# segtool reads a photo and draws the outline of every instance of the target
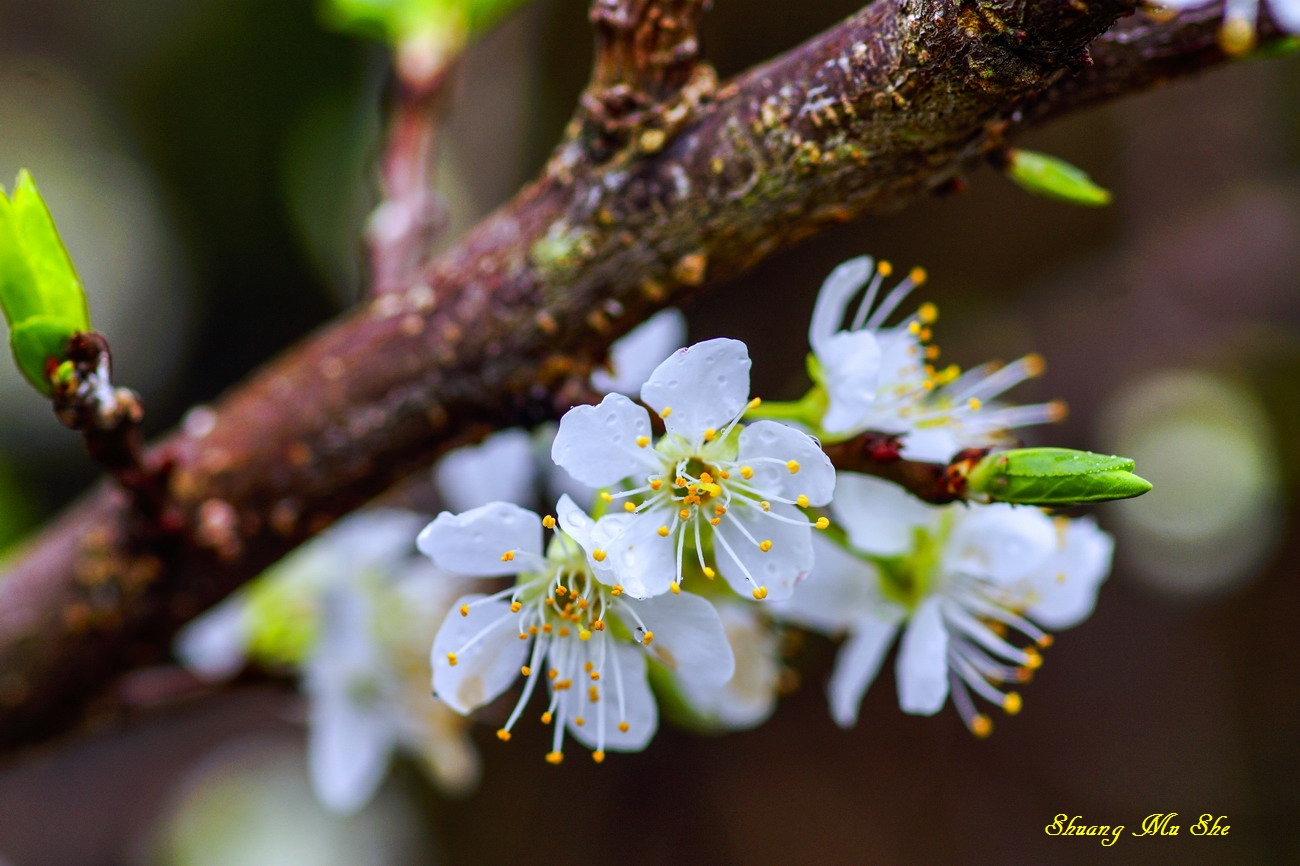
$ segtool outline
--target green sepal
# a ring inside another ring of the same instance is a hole
[[[469,35],[474,35],[490,27],[506,14],[528,0],[325,0],[322,5],[322,15],[329,24],[337,29],[396,45],[413,38],[430,37],[443,44],[458,45]]]
[[[1132,498],[1148,492],[1153,485],[1131,472],[1134,462],[1125,458],[1069,449],[1044,447],[1011,450],[987,455],[967,475],[967,491],[972,499],[986,498],[990,501],[1045,506],[1060,506]]]
[[[1040,152],[1018,149],[1008,149],[1007,156],[1006,175],[1023,189],[1032,194],[1083,206],[1094,207],[1104,206],[1111,201],[1111,193],[1091,180],[1088,174],[1077,167],[1057,157]]]
[[[11,348],[20,371],[37,390],[48,396],[52,390],[46,375],[47,359],[62,357],[69,339],[74,333],[90,331],[90,319],[82,285],[50,214],[30,174],[21,170],[11,198],[0,187],[0,307],[9,325]]]

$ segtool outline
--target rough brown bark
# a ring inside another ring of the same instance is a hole
[[[454,445],[501,426],[532,423],[562,411],[610,342],[650,312],[722,282],[797,239],[860,214],[895,210],[977,164],[986,151],[1023,126],[1224,60],[1205,36],[1215,26],[1209,14],[1159,25],[1137,20],[1095,44],[1089,66],[1085,48],[1134,6],[1121,0],[957,3],[950,0],[882,0],[800,47],[721,86],[695,58],[693,36],[643,18],[615,24],[601,18],[602,7],[695,19],[702,1],[597,3],[593,12],[606,46],[574,123],[541,177],[429,267],[412,285],[374,298],[277,359],[211,409],[199,408],[152,455],[172,464],[169,495],[189,531],[160,539],[129,530],[125,494],[102,484],[50,525],[0,583],[0,747],[43,738],[81,715],[89,698],[122,670],[164,655],[173,631],[314,533]]]

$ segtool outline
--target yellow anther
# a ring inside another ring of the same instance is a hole
[[[650,442],[650,438],[647,436],[638,436],[635,441],[638,447],[643,448],[647,447]]]
[[[596,631],[603,631],[605,627],[603,620],[596,619],[592,621],[590,625],[591,630]]]
[[[1045,649],[1053,645],[1054,641],[1054,637],[1050,634],[1044,634],[1037,641],[1038,646]]]
[[[681,592],[679,583],[676,581],[671,581],[670,584],[670,590],[675,596]]]
[[[752,410],[758,408],[762,403],[762,399],[759,397],[755,397],[751,399],[747,405],[747,410]]]
[[[1024,650],[1027,660],[1024,666],[1030,670],[1036,670],[1042,666],[1043,662],[1041,655],[1032,646]]]
[[[919,335],[922,326],[918,321],[912,320],[907,327],[908,333],[914,336]]]
[[[714,579],[717,573],[710,567],[705,566],[703,570],[704,576],[709,579]]]
[[[941,352],[940,348],[936,345],[930,345],[925,347],[924,354],[925,358],[929,360],[935,360],[940,356]]]
[[[594,682],[599,681],[601,676],[599,671],[594,671],[589,672],[589,678]],[[594,686],[590,688],[592,694],[596,694],[596,690]]]
[[[663,479],[659,478],[655,478],[650,481],[649,485],[652,491],[659,491],[662,487],[663,483]]]
[[[593,760],[597,763],[602,763],[606,756],[605,752],[602,750],[597,750],[592,753]]]
[[[1020,667],[1016,669],[1015,678],[1017,682],[1023,683],[1027,683],[1031,681],[1033,677],[1033,671],[1026,667]]]
[[[1034,353],[1026,356],[1023,360],[1025,369],[1028,375],[1032,377],[1040,376],[1045,370],[1046,365],[1043,357],[1040,354]]]
[[[654,633],[650,630],[645,630],[642,640],[643,645],[648,646],[651,644],[654,638]]]
[[[551,752],[546,755],[546,761],[553,765],[559,765],[563,759],[563,754],[560,752]]]
[[[566,626],[561,626],[558,630],[558,637],[567,637],[570,633],[570,629]]]
[[[985,714],[976,714],[970,722],[970,728],[973,734],[979,738],[987,738],[992,732],[992,722]]]
[[[710,525],[714,526],[718,526],[721,521],[721,517],[714,517],[709,520]]]
[[[533,670],[528,666],[526,665],[521,667],[521,675],[525,677],[531,676]]]
[[[542,631],[547,634],[553,633],[553,626],[549,623],[544,623],[542,626]]]
[[[935,387],[934,381],[926,379],[922,382],[922,386],[924,390],[928,391],[932,391]]]
[[[1255,45],[1255,29],[1252,22],[1243,17],[1226,17],[1218,33],[1218,42],[1223,51],[1230,56],[1238,57],[1249,52]]]
[[[677,476],[674,482],[675,486],[680,487],[686,487],[689,483],[685,478],[681,476]],[[693,492],[693,486],[691,489]]]
[[[610,504],[613,500],[613,496],[607,491],[603,491],[600,494],[600,498],[605,502]]]
[[[453,652],[449,652],[447,655],[447,660],[451,666],[456,666],[458,662],[457,654]]]
[[[704,431],[704,440],[709,442],[713,441],[717,433],[716,429],[712,428],[709,428]]]
[[[909,272],[909,277],[912,282],[918,285],[923,284],[928,280],[928,272],[923,267],[915,267]]]
[[[725,481],[731,477],[730,473],[719,469],[719,477]]]
[[[657,534],[661,537],[667,537],[670,533],[669,529],[666,525],[658,527]]]
[[[535,624],[531,626],[529,626],[528,631],[530,635],[535,636],[538,632],[538,628]]]
[[[517,601],[512,601],[510,606],[510,610],[512,613],[516,613],[520,611],[522,607],[521,602]]]
[[[526,640],[531,636],[525,632],[521,632],[518,636],[520,640]]]
[[[618,725],[619,732],[626,733],[630,730],[630,725],[625,721],[621,721]]]
[[[555,587],[555,595],[559,597],[565,597],[568,593],[568,588],[562,585],[560,585]]]
[[[918,319],[925,325],[931,325],[938,319],[938,310],[936,305],[930,302],[925,302],[918,308]]]
[[[589,605],[586,599],[582,598],[578,598],[576,601],[577,605],[580,610],[584,610],[588,609]]]
[[[1048,421],[1055,423],[1064,420],[1068,414],[1068,406],[1063,400],[1054,400],[1049,402],[1048,407]]]
[[[624,510],[629,513],[634,513],[637,509],[637,505],[631,501],[627,501],[624,505]]]
[[[765,539],[759,543],[759,549],[763,552],[767,552],[771,550],[773,546],[773,542],[769,539]]]
[[[1018,693],[1012,692],[1006,695],[1003,702],[1003,709],[1009,715],[1016,715],[1022,710],[1022,701],[1021,697]]]
[[[791,474],[795,474],[799,472],[801,467],[798,461],[794,460],[787,461],[786,467]]]
[[[933,335],[931,329],[927,327],[922,327],[917,337],[923,342],[929,342],[932,338]]]
[[[679,510],[679,517],[681,520],[685,520],[689,519],[691,513],[689,509],[684,509]]]
[[[594,667],[594,663],[589,660],[584,663],[584,668],[583,666],[584,671],[591,671]]]
[[[550,724],[553,720],[553,716],[551,712],[547,711],[542,714],[541,719],[542,724]]]
[[[814,525],[817,530],[824,530],[828,528],[830,524],[829,519],[823,516],[818,518]]]
[[[722,516],[726,514],[727,508],[722,505],[716,505],[714,509],[715,516]]]
[[[764,600],[768,595],[768,589],[764,586],[760,586],[753,590],[752,595],[757,600]]]
[[[597,548],[592,551],[592,558],[597,562],[603,562],[606,558],[607,554],[604,550]]]
[[[670,416],[672,411],[671,407],[666,407],[659,413],[660,419],[665,419]]]
[[[509,562],[514,560],[515,556],[514,551],[506,551],[501,555],[500,560],[504,562]]]
[[[585,723],[585,719],[580,716],[575,716],[573,722],[574,720],[575,725],[579,726],[583,726]]]
[[[497,731],[497,735],[500,740],[504,742],[510,740],[511,736],[510,732],[503,728]]]
[[[572,685],[572,680],[557,680],[552,687],[557,691],[566,691],[570,689]]]
[[[701,483],[705,485],[712,484],[714,480],[711,474],[707,472],[702,472],[699,479]]]
[[[892,273],[892,264],[886,260],[882,260],[877,263],[876,270],[883,277],[889,277]]]
[[[798,507],[805,508],[809,506],[809,499],[807,495],[801,494],[796,497],[796,504]]]
[[[763,500],[759,502],[761,509],[765,512],[769,512],[771,509],[771,504],[768,500]]]
[[[616,596],[620,596],[624,591],[622,585],[615,585],[611,587],[611,593]]]
[[[742,466],[740,471],[743,479],[748,480],[752,479],[754,472],[751,466]]]
[[[554,597],[548,597],[543,601],[546,605],[554,607],[556,603]]]
[[[592,635],[590,630],[583,628],[585,629],[580,629],[578,636],[583,641],[588,641]]]
[[[469,606],[466,604],[462,604],[459,609],[460,614],[464,617],[468,616],[469,610]]]
[[[972,410],[978,410],[982,407],[982,403],[980,399],[972,397],[967,402],[968,407]]]
[[[555,516],[547,514],[543,517],[542,522],[543,526],[547,529],[554,529],[557,522]]]

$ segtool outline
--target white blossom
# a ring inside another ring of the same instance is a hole
[[[679,696],[696,717],[712,727],[729,730],[743,730],[755,727],[767,720],[775,709],[782,672],[777,637],[768,619],[753,605],[730,599],[722,598],[714,601],[735,659],[735,673],[723,687],[703,683],[696,679],[676,677],[675,682]]]
[[[631,488],[604,494],[608,501],[622,500],[625,512],[599,558],[598,577],[641,599],[681,589],[688,548],[693,551],[702,574],[713,578],[716,569],[706,559],[706,544],[712,543],[717,567],[735,591],[758,599],[786,597],[812,566],[811,526],[799,509],[829,503],[834,487],[834,471],[817,441],[796,429],[769,420],[741,426],[741,415],[761,402],[749,400],[749,357],[743,342],[717,338],[679,351],[658,366],[641,390],[641,399],[662,417],[667,433],[655,442],[649,412],[623,395],[607,395],[598,406],[577,406],[563,416],[552,453],[555,462],[581,482],[597,488],[614,487],[631,478]]]
[[[931,327],[939,315],[935,306],[927,302],[897,325],[886,327],[885,322],[913,290],[927,280],[924,270],[917,268],[883,297],[879,297],[884,280],[892,274],[890,263],[863,256],[839,265],[822,285],[808,334],[829,403],[821,425],[828,433],[848,437],[868,430],[902,436],[901,454],[910,459],[946,462],[961,449],[1004,444],[1011,429],[1058,420],[1063,417],[1064,406],[1058,402],[1010,407],[994,399],[1024,380],[1041,375],[1045,364],[1034,354],[1007,365],[986,364],[963,373],[955,366],[937,369],[938,348],[931,343]],[[852,298],[864,294],[849,324],[843,328]]]
[[[932,507],[919,502],[897,486],[865,476],[842,472],[832,512],[847,533],[848,550],[828,541],[819,544],[817,569],[788,602],[776,607],[776,615],[826,634],[847,633],[828,687],[832,716],[840,726],[853,726],[864,691],[874,679],[896,634],[904,628],[895,668],[900,707],[908,713],[934,714],[950,697],[967,726],[980,737],[991,731],[991,720],[976,708],[972,694],[1015,714],[1022,707],[1019,693],[1000,690],[1005,685],[1026,682],[1043,661],[1040,651],[1053,641],[1041,627],[1059,629],[1078,624],[1093,611],[1098,587],[1109,571],[1113,540],[1089,519],[1050,518],[1038,509],[1005,505]]]
[[[540,516],[510,503],[492,503],[461,514],[442,513],[420,533],[417,545],[441,567],[480,577],[516,576],[512,587],[491,595],[474,594],[462,596],[436,636],[431,654],[433,692],[458,712],[468,713],[497,698],[522,675],[523,691],[497,736],[508,741],[539,680],[545,679],[551,693],[541,721],[555,726],[548,762],[561,762],[565,732],[592,750],[595,761],[603,761],[607,750],[636,751],[645,748],[658,726],[657,707],[647,681],[647,656],[682,677],[714,688],[729,681],[735,663],[718,615],[709,601],[688,592],[637,601],[593,578],[593,569],[601,528],[566,497],[557,504],[558,518]],[[556,531],[543,549],[543,527]]]

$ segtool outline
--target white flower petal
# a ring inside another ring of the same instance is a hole
[[[658,366],[641,390],[641,400],[661,414],[666,408],[671,410],[664,422],[668,432],[696,442],[707,429],[721,429],[738,415],[748,402],[751,364],[745,344],[736,340],[721,338],[699,343],[677,351]]]
[[[509,550],[540,557],[542,546],[542,529],[540,516],[511,503],[496,502],[459,514],[443,512],[419,533],[416,544],[421,552],[431,557],[439,567],[456,573],[486,577],[514,575],[520,571],[520,564],[510,560],[503,560],[501,556]]]
[[[867,282],[873,274],[874,262],[870,256],[861,256],[849,260],[836,267],[824,281],[816,299],[809,330],[809,343],[815,353],[821,358],[825,344],[832,336],[842,331],[849,301]]]
[[[723,599],[718,601],[716,607],[736,662],[735,673],[722,688],[710,683],[678,677],[676,683],[680,695],[695,715],[717,727],[730,730],[742,730],[755,727],[767,719],[775,708],[781,669],[775,633],[753,605]]]
[[[599,701],[592,702],[587,684],[578,684],[562,693],[565,706],[565,722],[568,732],[583,745],[591,749],[600,748],[603,716],[603,748],[612,751],[640,751],[646,747],[657,731],[658,715],[656,703],[647,680],[645,652],[638,647],[610,638],[607,649],[608,655],[599,684]],[[593,641],[588,644],[593,663],[598,662]],[[619,730],[619,722],[626,722],[629,728],[625,733]],[[577,725],[575,720],[581,716],[583,725]],[[552,656],[553,661],[557,652],[553,643]]]
[[[962,447],[960,442],[950,429],[938,427],[911,429],[902,438],[900,453],[903,458],[917,461],[939,463],[948,463],[951,459]]]
[[[929,715],[936,713],[946,701],[949,689],[947,659],[948,635],[942,619],[940,596],[932,596],[921,603],[914,612],[902,638],[896,664],[896,676],[900,706],[907,713]]]
[[[911,553],[915,541],[915,529],[930,527],[937,521],[940,510],[926,504],[893,483],[857,473],[839,472],[837,479],[836,497],[831,504],[832,515],[846,531],[852,546],[865,552],[881,556],[893,556]]]
[[[1036,599],[1027,612],[1030,619],[1042,626],[1052,629],[1066,628],[1078,624],[1090,615],[1095,606],[1098,589],[1109,573],[1114,545],[1112,537],[1099,529],[1091,519],[1072,520],[1064,532],[1064,544],[1045,565],[1034,581]]]
[[[610,348],[610,371],[597,369],[591,376],[591,385],[599,391],[635,395],[659,364],[685,342],[686,318],[679,309],[671,308],[657,313],[616,341]]]
[[[1281,29],[1292,34],[1300,34],[1300,3],[1295,0],[1271,0],[1269,6],[1271,14],[1274,20]]]
[[[435,482],[443,500],[452,512],[462,512],[496,501],[510,502],[522,506],[532,506],[537,500],[537,465],[533,455],[532,435],[522,429],[513,428],[492,434],[479,444],[458,448],[445,455],[435,467]]]
[[[767,598],[774,601],[790,598],[796,583],[804,578],[812,568],[814,560],[811,538],[812,528],[806,524],[807,518],[793,506],[773,504],[770,513],[805,523],[795,524],[773,519],[756,505],[735,503],[715,529],[715,555],[719,570],[736,592],[746,598],[751,598],[755,585],[767,588]],[[764,553],[756,542],[772,541],[771,548]],[[747,530],[753,541],[743,533],[737,523]],[[746,580],[745,569],[755,583]]]
[[[621,584],[625,593],[633,598],[646,598],[667,592],[676,575],[676,536],[661,537],[658,533],[660,527],[671,523],[672,516],[668,509],[656,508],[633,515],[612,515],[602,518],[597,524],[602,535],[610,535],[606,548],[607,558],[595,575],[600,581]]]
[[[609,394],[596,406],[578,406],[571,409],[562,417],[551,451],[553,461],[579,482],[598,488],[613,485],[628,477],[640,476],[653,469],[656,463],[648,444],[652,432],[648,412],[622,394]],[[645,447],[637,445],[638,440],[648,443]]]
[[[395,740],[392,722],[374,708],[359,706],[342,693],[312,696],[309,715],[308,762],[312,784],[319,800],[330,811],[340,814],[352,814],[368,802],[383,779]]]
[[[880,379],[881,351],[876,337],[868,331],[835,333],[825,344],[817,356],[822,368],[829,406],[822,420],[822,427],[829,433],[843,433],[862,428],[876,402]]]
[[[643,600],[626,602],[655,635],[647,652],[682,679],[719,686],[729,681],[735,672],[735,660],[718,612],[710,602],[695,594],[684,592],[679,594],[667,593]]]
[[[874,564],[851,554],[819,533],[814,533],[812,541],[816,561],[807,578],[796,585],[791,598],[771,604],[771,612],[779,618],[828,635],[838,634],[863,617],[889,612],[895,620],[902,616],[901,610],[880,594],[878,569]]]
[[[828,683],[828,695],[832,719],[842,728],[851,728],[856,724],[861,703],[865,692],[877,675],[898,627],[898,621],[866,617],[858,622],[849,638],[839,650],[832,675]]]
[[[247,662],[247,645],[246,596],[239,594],[228,599],[187,624],[176,636],[174,650],[176,656],[183,666],[198,678],[211,682],[224,680],[239,672]]]
[[[1040,572],[1056,548],[1057,536],[1051,520],[1037,508],[993,504],[969,507],[954,527],[945,549],[943,566],[947,572],[963,573],[986,578],[1004,586]]]
[[[519,675],[531,647],[531,641],[518,639],[518,616],[510,613],[509,601],[500,600],[474,605],[484,595],[474,594],[459,598],[436,635],[431,653],[432,683],[435,694],[456,711],[466,714],[494,699],[507,689]],[[472,605],[467,616],[461,616],[457,610],[462,605]],[[467,649],[466,644],[486,629],[486,633]],[[450,664],[448,653],[457,653],[457,664]]]
[[[773,421],[763,420],[745,426],[738,438],[738,462],[745,463],[771,457],[785,464],[792,460],[799,464],[798,471],[793,473],[786,469],[778,469],[779,489],[771,492],[792,500],[806,494],[811,505],[820,506],[830,502],[835,489],[835,469],[815,438],[792,427]]]

